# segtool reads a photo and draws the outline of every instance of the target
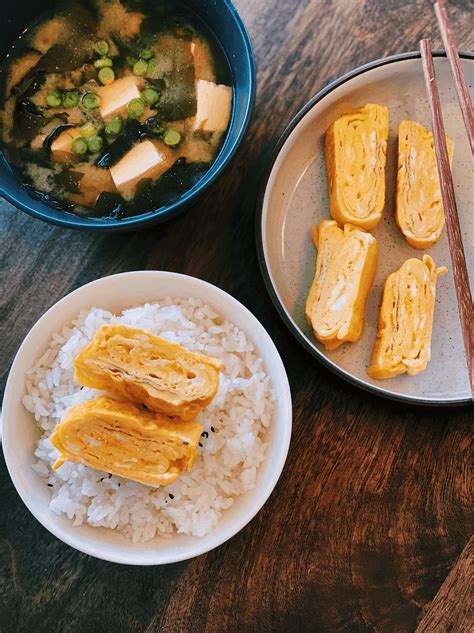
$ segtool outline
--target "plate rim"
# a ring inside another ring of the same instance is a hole
[[[360,389],[383,398],[402,403],[415,405],[445,408],[472,404],[473,400],[469,398],[459,398],[442,401],[433,400],[429,398],[395,393],[383,388],[366,382],[338,366],[307,340],[301,331],[291,318],[279,297],[270,276],[264,251],[262,229],[263,205],[270,175],[284,145],[296,126],[312,108],[335,89],[356,77],[376,68],[406,60],[420,59],[422,54],[418,51],[410,51],[376,59],[359,66],[331,81],[305,103],[290,120],[271,149],[269,158],[266,160],[256,204],[255,223],[255,234],[259,267],[268,293],[278,313],[288,329],[302,347],[334,374]],[[474,61],[474,53],[466,51],[459,51],[459,58]],[[446,58],[446,52],[442,50],[433,50],[432,55],[436,58]]]

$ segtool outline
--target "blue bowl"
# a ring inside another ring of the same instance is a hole
[[[248,33],[236,9],[230,0],[186,0],[185,4],[202,20],[220,44],[224,52],[231,71],[233,83],[233,108],[231,120],[221,150],[209,169],[197,183],[172,203],[143,214],[119,220],[81,217],[56,209],[39,200],[32,197],[12,170],[3,153],[0,153],[0,195],[21,210],[44,221],[64,227],[95,231],[111,232],[130,230],[158,223],[176,216],[197,199],[221,174],[235,153],[246,131],[254,105],[256,76],[253,52]],[[3,15],[7,17],[0,22],[0,59],[2,59],[16,38],[40,13],[36,0],[27,0],[21,3],[16,0],[3,0]],[[41,13],[55,7],[55,0],[43,0],[41,4]]]

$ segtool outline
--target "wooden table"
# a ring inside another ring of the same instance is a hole
[[[204,278],[231,293],[254,312],[275,340],[287,368],[294,400],[294,431],[287,464],[273,495],[258,516],[238,535],[217,550],[186,563],[152,568],[130,568],[103,562],[78,553],[54,538],[29,514],[13,487],[2,459],[0,469],[0,632],[165,632],[330,631],[400,633],[418,630],[433,633],[468,631],[469,539],[473,525],[470,468],[472,410],[423,409],[394,404],[364,393],[336,378],[302,350],[285,328],[270,301],[259,273],[254,242],[254,210],[261,168],[288,119],[319,89],[342,73],[381,56],[416,49],[419,38],[430,36],[436,46],[442,45],[429,0],[240,0],[236,3],[247,24],[255,48],[258,70],[258,97],[252,125],[233,165],[193,210],[170,223],[138,233],[108,236],[67,231],[34,220],[5,203],[1,204],[2,312],[1,337],[2,387],[15,352],[28,330],[47,308],[74,288],[105,275],[129,270],[156,269],[177,271]],[[455,0],[449,10],[460,48],[473,50],[471,1]]]

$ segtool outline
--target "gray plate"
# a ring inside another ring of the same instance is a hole
[[[470,402],[471,398],[446,232],[432,248],[422,251],[409,246],[395,224],[394,205],[398,124],[404,118],[414,119],[431,129],[430,118],[419,53],[409,53],[377,61],[362,67],[337,80],[314,97],[293,119],[277,144],[262,197],[260,213],[257,218],[257,238],[261,266],[268,289],[277,308],[292,333],[315,357],[341,376],[365,389],[393,399],[421,404],[450,405]],[[384,218],[374,231],[379,244],[379,258],[376,277],[366,306],[366,326],[361,340],[355,344],[348,343],[333,351],[327,351],[314,337],[304,315],[305,301],[314,275],[316,254],[310,238],[311,225],[329,217],[324,152],[324,134],[330,123],[347,110],[373,102],[389,106],[390,125],[387,155],[387,188]],[[386,277],[410,257],[420,257],[429,252],[438,266],[448,266],[448,274],[439,278],[438,282],[430,364],[425,371],[414,377],[404,375],[381,381],[370,378],[366,372],[376,332],[381,294]],[[453,173],[458,208],[471,283],[473,288],[474,236],[474,217],[469,207],[473,200],[471,157],[449,64],[444,55],[436,53],[435,65],[447,134],[456,142]],[[471,90],[474,76],[474,56],[462,53],[462,67]]]

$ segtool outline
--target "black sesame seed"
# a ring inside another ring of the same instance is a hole
[[[54,487],[53,484],[49,483],[46,485],[49,487]]]
[[[122,486],[121,485],[121,483],[118,483],[118,487]]]
[[[170,499],[174,499],[174,495],[170,493],[169,494]]]
[[[185,441],[183,441],[183,445],[189,445],[189,442]]]
[[[101,482],[103,482],[105,478],[104,477],[100,478],[99,482],[100,481]]]
[[[111,478],[112,476],[112,475],[110,472],[108,475],[109,480]]]
[[[203,447],[203,445],[200,441],[199,443],[199,446],[202,447]]]
[[[214,432],[215,432],[215,430],[213,426],[211,426],[211,431]]]
[[[201,435],[201,437],[208,438],[209,436],[208,432],[204,431]]]

